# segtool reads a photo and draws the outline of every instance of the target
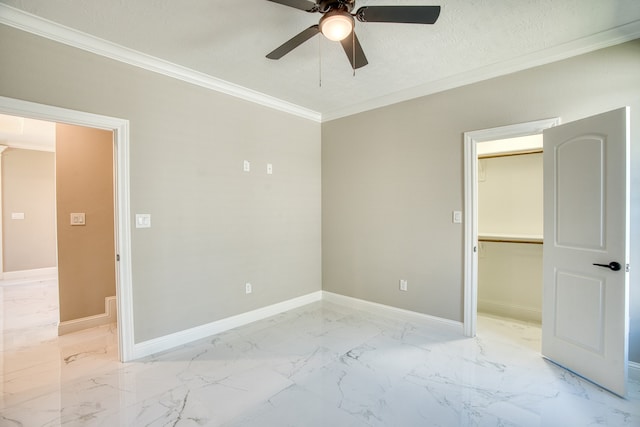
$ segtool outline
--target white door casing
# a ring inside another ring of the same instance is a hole
[[[544,130],[544,211],[543,300],[542,351],[544,357],[621,396],[626,394],[628,342],[628,317],[629,207],[629,109],[627,107]]]
[[[477,144],[482,142],[540,134],[546,129],[560,124],[560,118],[552,118],[469,132],[464,132],[464,190],[465,194],[464,211],[464,296],[463,320],[464,335],[468,337],[474,337],[476,333],[477,316],[478,270],[478,229]]]

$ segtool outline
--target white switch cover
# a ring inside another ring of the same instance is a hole
[[[267,166],[267,174],[271,175],[272,173],[273,175],[273,165],[270,163],[268,163]]]
[[[70,216],[70,225],[73,226],[81,226],[85,225],[85,213],[71,213]]]
[[[246,160],[245,160],[243,164],[243,168],[244,172],[250,172],[250,162]]]
[[[452,218],[453,223],[462,223],[462,212],[460,211],[453,211]]]
[[[252,292],[252,285],[251,283],[247,283],[246,282],[245,287],[246,294],[251,294]]]
[[[24,220],[25,218],[25,214],[22,212],[17,213],[13,212],[15,213],[11,213],[11,219],[14,220]]]
[[[135,219],[136,217],[135,226],[137,228],[150,228],[151,226],[151,221],[150,214],[136,214]]]
[[[407,280],[402,280],[401,278],[400,283],[400,290],[403,291],[407,291],[408,289],[408,285]]]

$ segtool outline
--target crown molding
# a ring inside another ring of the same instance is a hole
[[[326,113],[322,115],[322,121],[325,122],[429,95],[516,72],[558,61],[640,38],[640,19],[627,24],[608,30],[515,58],[486,66],[443,79],[414,87]]]
[[[122,46],[37,16],[13,7],[0,3],[0,23],[73,47],[150,71],[245,100],[270,108],[317,122],[321,122],[322,117],[320,113],[232,83]]]
[[[280,111],[317,122],[326,122],[436,93],[565,59],[640,38],[640,19],[618,27],[506,61],[496,63],[433,82],[428,83],[324,113],[317,112],[300,106],[235,84],[116,44],[90,35],[4,4],[0,3],[0,23],[58,42],[137,67],[245,100]]]

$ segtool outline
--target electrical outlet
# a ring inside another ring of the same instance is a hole
[[[407,291],[408,289],[408,285],[407,280],[405,280],[401,279],[399,285],[400,290],[403,291]]]
[[[248,160],[244,160],[243,164],[243,168],[244,172],[250,172],[251,168],[250,163]]]
[[[250,283],[246,283],[245,286],[245,290],[246,294],[251,294],[252,292],[252,284]]]

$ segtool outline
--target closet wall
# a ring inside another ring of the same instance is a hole
[[[541,322],[542,284],[543,187],[543,172],[542,153],[535,153],[479,158],[478,205],[479,249],[478,286],[478,311],[528,321]]]

